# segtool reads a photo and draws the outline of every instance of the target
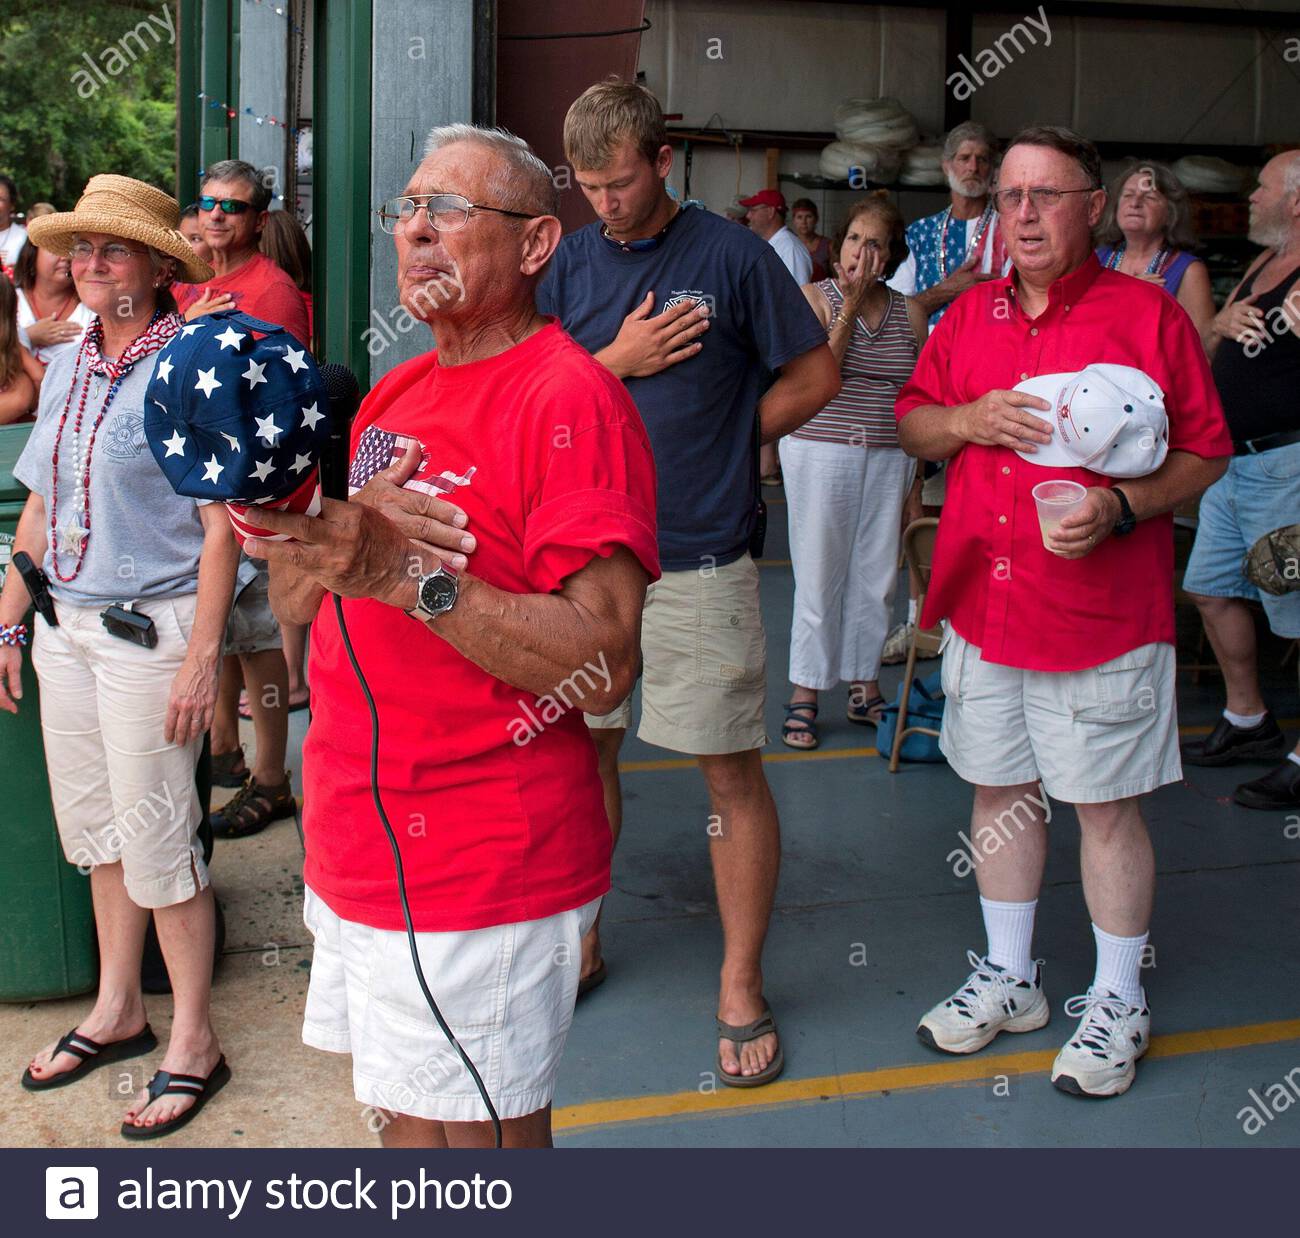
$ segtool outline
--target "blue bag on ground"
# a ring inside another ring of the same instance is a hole
[[[914,677],[905,726],[925,726],[938,730],[942,720],[944,704],[940,672],[936,671],[926,678]],[[908,735],[903,741],[900,752],[901,761],[940,763],[945,761],[936,737],[919,733]],[[882,720],[877,727],[877,749],[880,756],[887,760],[891,757],[894,736],[902,703],[902,683],[894,702],[884,708]]]

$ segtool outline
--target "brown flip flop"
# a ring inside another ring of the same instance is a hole
[[[739,1045],[759,1038],[768,1034],[778,1034],[778,1047],[775,1055],[767,1068],[755,1075],[747,1076],[729,1073],[723,1069],[719,1052],[717,1063],[719,1077],[725,1085],[740,1088],[751,1088],[765,1085],[773,1081],[781,1074],[784,1064],[783,1049],[771,1009],[766,1004],[763,1014],[747,1025],[730,1025],[720,1019],[716,1020],[718,1035]]]

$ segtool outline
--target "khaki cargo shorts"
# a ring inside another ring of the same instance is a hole
[[[766,644],[760,609],[758,569],[748,554],[726,566],[667,572],[648,589],[642,625],[642,713],[638,736],[647,743],[690,755],[718,755],[749,751],[765,745]],[[585,715],[588,726],[595,730],[631,726],[631,698],[605,716]]]

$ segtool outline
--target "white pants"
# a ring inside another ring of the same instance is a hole
[[[838,683],[877,679],[898,575],[901,512],[915,469],[915,461],[900,449],[852,446],[786,437],[779,441],[788,509],[789,533],[795,583],[789,674],[792,684],[818,690],[830,689]]]
[[[190,900],[210,883],[197,834],[201,811],[194,780],[202,736],[182,747],[164,740],[163,731],[172,682],[186,655],[196,606],[196,594],[169,599],[145,600],[138,608],[155,622],[159,643],[150,650],[110,635],[100,619],[100,609],[56,604],[58,627],[36,620],[33,661],[40,688],[41,719],[52,803],[65,858],[84,870],[120,861],[127,895],[141,908],[164,908]]]

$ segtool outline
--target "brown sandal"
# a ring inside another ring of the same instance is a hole
[[[227,753],[215,754],[211,755],[211,782],[216,786],[231,788],[239,788],[248,780],[250,773],[246,763],[242,746]]]
[[[250,777],[233,797],[212,815],[211,824],[214,836],[234,839],[247,837],[261,832],[275,820],[295,814],[297,805],[292,792],[290,776],[287,772],[280,786],[264,787]]]
[[[730,1040],[738,1046],[769,1034],[778,1035],[778,1044],[776,1054],[766,1068],[754,1075],[731,1074],[723,1069],[720,1051],[717,1057],[717,1072],[723,1085],[738,1088],[751,1088],[763,1086],[775,1080],[782,1072],[784,1065],[783,1048],[770,1006],[765,1003],[765,1009],[757,1019],[746,1025],[730,1025],[719,1019],[715,1020],[719,1038]]]

